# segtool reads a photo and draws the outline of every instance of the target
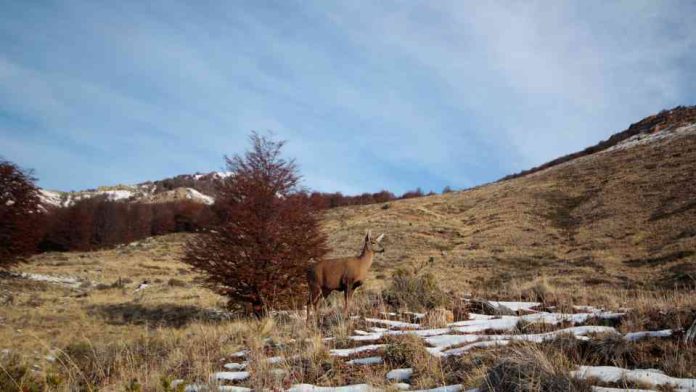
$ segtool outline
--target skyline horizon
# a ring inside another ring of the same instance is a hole
[[[460,191],[478,187],[504,180],[506,177],[517,174],[523,171],[534,169],[549,162],[583,150],[608,140],[608,138],[626,130],[632,125],[652,116],[682,108],[696,107],[696,105],[683,104],[670,108],[666,108],[635,121],[630,124],[624,129],[614,132],[606,138],[567,154],[551,158],[550,160],[539,165],[523,168],[519,171],[505,174],[499,178],[465,187],[447,184],[441,190],[433,189],[425,189],[417,184],[399,192],[396,192],[385,188],[383,189],[368,190],[354,194],[344,193],[346,196],[365,194],[372,194],[384,191],[390,192],[399,197],[404,194],[413,191],[420,190],[426,195],[431,193],[438,194],[442,194],[444,189],[448,188],[452,191]],[[132,186],[184,176],[208,175],[216,173],[228,174],[232,172],[225,167],[220,170],[199,171],[186,173],[180,173],[156,179],[148,179],[134,183],[125,183],[103,184],[88,188],[67,190],[57,189],[39,188],[45,190],[63,192],[75,192],[95,190],[104,187]],[[326,193],[343,193],[342,191],[323,190],[319,190],[302,186],[302,180],[300,186],[303,191]],[[297,157],[286,157],[297,162]],[[300,179],[304,178],[301,173],[300,168]],[[28,170],[33,171],[31,168],[24,168]],[[288,143],[290,142],[284,139],[284,142]]]

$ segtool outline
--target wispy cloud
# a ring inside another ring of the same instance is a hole
[[[223,155],[243,151],[249,130],[270,130],[289,140],[288,153],[297,157],[309,187],[354,193],[385,188],[400,192],[416,186],[438,190],[447,184],[462,187],[488,181],[591,144],[662,108],[696,103],[696,29],[689,19],[696,7],[689,2],[457,2],[197,2],[103,3],[80,1],[33,3],[17,1],[6,4],[0,22],[0,154],[36,170],[43,187],[75,189],[111,183],[134,182],[188,172],[220,169]]]

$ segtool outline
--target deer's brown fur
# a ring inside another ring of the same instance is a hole
[[[373,239],[369,231],[365,237],[361,254],[356,257],[348,257],[332,259],[322,259],[311,265],[307,271],[307,277],[309,288],[309,298],[307,304],[307,320],[310,320],[310,309],[312,306],[318,318],[317,308],[320,299],[325,298],[333,291],[344,291],[344,316],[348,315],[353,292],[357,288],[362,285],[373,262],[375,253],[380,253],[385,250],[379,246],[384,234]]]

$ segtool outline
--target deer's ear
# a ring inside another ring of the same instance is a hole
[[[381,234],[377,237],[376,242],[379,243],[381,242],[385,235],[383,232],[382,234]]]
[[[366,233],[365,240],[366,242],[370,241],[371,237],[373,236],[371,236],[371,232],[369,229]]]

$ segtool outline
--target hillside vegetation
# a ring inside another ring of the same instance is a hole
[[[328,210],[325,215],[325,226],[336,254],[354,252],[361,232],[368,228],[387,233],[384,253],[375,274],[386,275],[385,271],[412,265],[419,265],[432,258],[434,266],[452,288],[496,285],[512,280],[526,280],[542,274],[556,280],[590,285],[601,284],[624,287],[684,285],[694,287],[696,274],[696,106],[662,113],[638,123],[641,130],[601,151],[584,155],[520,176],[464,191],[381,204]]]
[[[696,108],[680,108],[651,117],[650,125],[588,153],[474,189],[440,195],[325,210],[322,223],[334,255],[357,255],[365,229],[386,233],[383,252],[377,256],[365,286],[357,291],[354,318],[341,318],[339,295],[331,298],[318,326],[304,324],[303,309],[289,309],[256,321],[225,310],[226,300],[205,287],[205,278],[181,262],[185,242],[198,234],[176,232],[93,252],[43,252],[0,278],[0,391],[86,390],[125,391],[282,390],[301,383],[325,386],[359,385],[342,391],[373,391],[365,384],[392,391],[401,380],[414,390],[447,386],[439,392],[457,392],[465,389],[519,391],[591,390],[593,386],[687,391],[696,387],[696,346],[690,336],[696,336]],[[293,391],[331,391],[298,385]]]

